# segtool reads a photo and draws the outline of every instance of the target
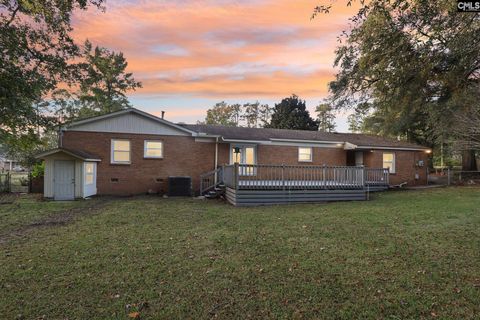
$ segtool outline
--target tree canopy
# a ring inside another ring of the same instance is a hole
[[[217,103],[211,108],[207,110],[207,114],[205,119],[205,123],[211,125],[237,126],[240,118],[239,111],[239,105],[229,105],[223,101],[218,103]]]
[[[86,40],[82,57],[84,61],[78,64],[79,71],[78,90],[72,92],[64,89],[56,90],[53,96],[53,102],[61,118],[67,120],[96,116],[132,107],[126,95],[127,91],[134,90],[141,87],[141,83],[136,81],[131,73],[126,73],[127,62],[122,53],[117,53],[101,47],[96,46],[93,50],[92,44]]]
[[[72,13],[76,10],[85,10],[90,7],[103,9],[103,0],[74,0],[54,1],[32,0],[1,0],[0,6],[0,143],[8,147],[9,153],[20,153],[24,151],[35,150],[36,146],[43,144],[42,132],[55,125],[56,119],[49,108],[49,104],[44,102],[61,83],[73,83],[77,81],[78,67],[73,61],[81,55],[81,50],[74,42],[70,34],[72,30],[71,23]]]
[[[335,80],[329,84],[331,104],[338,109],[346,108],[355,110],[364,119],[359,119],[364,130],[397,137],[431,146],[446,140],[452,128],[456,126],[455,115],[459,113],[465,114],[479,108],[478,98],[474,104],[467,98],[475,92],[479,83],[480,69],[480,38],[471,36],[480,33],[480,15],[473,13],[457,13],[456,3],[448,0],[415,0],[411,1],[391,0],[373,0],[368,2],[360,1],[361,7],[356,16],[352,18],[351,30],[347,31],[340,37],[341,43],[336,52],[335,66],[340,67]],[[316,7],[315,14],[332,10],[330,5]]]
[[[318,126],[318,130],[324,132],[330,132],[334,131],[336,127],[335,120],[335,116],[333,107],[330,104],[326,103],[320,103],[316,108]]]
[[[310,116],[309,112],[306,108],[306,102],[295,95],[285,98],[273,108],[271,120],[265,127],[271,128],[288,129],[311,130],[318,130],[318,123]]]
[[[217,103],[211,108],[207,110],[207,115],[204,123],[214,125],[235,126],[260,127],[265,125],[269,121],[271,113],[271,108],[266,104],[261,104],[257,101],[253,103],[248,102],[242,105],[237,103],[229,105],[229,104],[224,101]]]
[[[28,140],[33,138],[38,127],[45,127],[52,123],[53,118],[43,109],[45,105],[40,103],[42,99],[54,90],[60,82],[67,82],[75,81],[75,67],[68,62],[80,55],[80,50],[69,34],[71,27],[70,23],[72,12],[77,9],[84,10],[90,5],[101,8],[103,0],[75,0],[55,1],[46,1],[34,0],[24,1],[2,0],[0,6],[0,143],[12,143],[24,138]]]

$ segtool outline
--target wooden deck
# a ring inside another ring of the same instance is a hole
[[[237,206],[249,206],[294,203],[302,203],[332,201],[354,201],[367,200],[367,192],[387,189],[389,184],[389,174],[388,169],[381,169],[360,167],[338,166],[307,166],[267,165],[250,165],[236,164],[234,165],[224,166],[201,177],[201,191],[210,189],[220,184],[225,185],[225,195],[228,202]]]
[[[226,186],[226,198],[229,203],[236,206],[255,206],[281,204],[302,203],[309,203],[335,201],[362,201],[367,199],[367,191],[365,190],[354,189],[346,190],[293,190],[289,189],[283,190],[256,190],[234,189]]]

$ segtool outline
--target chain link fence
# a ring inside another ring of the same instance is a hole
[[[480,185],[480,171],[468,171],[456,170],[448,168],[443,168],[441,169],[435,169],[430,171],[428,179],[429,184],[450,185]]]
[[[30,190],[31,181],[31,177],[30,173],[26,172],[9,172],[5,173],[0,173],[0,192],[23,193],[28,193]]]

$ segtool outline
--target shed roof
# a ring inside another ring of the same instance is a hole
[[[83,151],[70,149],[66,148],[56,148],[54,149],[48,150],[39,154],[34,157],[38,159],[43,159],[46,157],[59,153],[64,153],[69,155],[75,158],[86,161],[91,161],[98,162],[102,160],[98,157],[94,155],[87,153]]]

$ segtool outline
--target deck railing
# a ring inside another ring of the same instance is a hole
[[[365,185],[365,175],[363,167],[336,166],[284,165],[257,165],[235,164],[236,165],[224,166],[224,182],[228,187],[240,189],[341,189],[363,189]]]
[[[389,182],[389,169],[366,168],[362,166],[333,166],[293,165],[250,165],[237,163],[233,165],[226,165],[200,176],[200,192],[203,194],[223,182],[227,187],[235,189],[281,189],[288,190],[343,189],[362,189],[368,186],[388,186]],[[215,174],[217,178],[215,181]]]
[[[200,175],[200,194],[202,195],[206,192],[214,188],[220,184],[223,180],[223,169],[224,168],[220,167],[215,170]]]
[[[365,183],[370,186],[388,186],[389,184],[389,169],[377,168],[365,168]]]

